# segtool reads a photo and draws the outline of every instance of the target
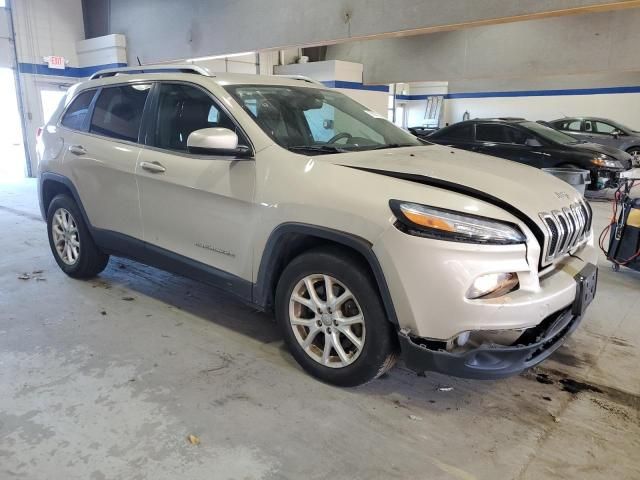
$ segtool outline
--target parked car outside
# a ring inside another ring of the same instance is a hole
[[[194,66],[148,67],[107,70],[72,88],[39,137],[39,198],[53,256],[61,269],[72,278],[89,278],[106,268],[110,255],[126,257],[207,282],[262,310],[274,312],[289,350],[304,369],[326,382],[349,387],[372,380],[390,368],[399,354],[414,371],[432,370],[464,377],[491,379],[513,375],[546,359],[577,327],[594,295],[597,271],[590,207],[576,191],[550,175],[513,162],[424,143],[349,97],[304,78],[210,73]]]
[[[427,137],[428,141],[503,158],[526,164],[538,168],[547,168],[568,167],[588,170],[592,179],[589,188],[598,190],[618,186],[620,174],[632,168],[632,157],[627,153],[615,148],[592,143],[586,143],[564,133],[537,122],[511,118],[500,119],[476,119],[457,123],[436,131]]]
[[[614,147],[625,151],[634,157],[634,167],[640,167],[640,132],[626,126],[618,122],[609,119],[593,117],[566,117],[549,122],[554,128],[567,133],[576,138],[585,141]]]

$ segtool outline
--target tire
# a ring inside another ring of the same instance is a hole
[[[398,350],[395,329],[387,319],[381,298],[367,268],[354,257],[337,248],[319,248],[304,253],[292,260],[284,270],[277,285],[275,303],[275,313],[286,343],[296,361],[311,375],[327,383],[345,387],[362,385],[382,375],[394,365]],[[327,299],[328,284],[332,285],[331,290],[338,302],[332,310]],[[314,302],[308,286],[313,288],[318,302]],[[305,347],[303,343],[313,337],[309,346]],[[319,315],[317,305],[324,305]],[[324,354],[328,346],[329,354]],[[295,292],[297,300],[293,300]]]
[[[48,208],[47,215],[47,228],[50,247],[57,264],[69,276],[75,278],[91,278],[103,271],[108,264],[109,256],[101,252],[95,244],[82,217],[80,210],[72,198],[64,194],[60,194],[53,198]],[[69,245],[69,251],[65,248]]]
[[[636,168],[640,167],[640,147],[632,147],[627,150],[627,154],[628,153],[634,157],[632,161],[632,167]]]

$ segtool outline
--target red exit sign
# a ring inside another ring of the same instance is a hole
[[[46,60],[49,68],[56,69],[65,69],[65,58],[61,56],[50,56],[46,58]]]

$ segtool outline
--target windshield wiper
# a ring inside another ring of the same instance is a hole
[[[408,144],[390,143],[389,144],[385,144],[368,147],[369,146],[364,146],[360,149],[363,150],[377,150],[384,149],[399,148],[403,147],[422,146],[420,145]]]
[[[297,146],[291,146],[287,147],[288,150],[293,151],[306,151],[324,153],[330,154],[331,153],[344,153],[350,151],[348,150],[337,146],[331,145],[301,145]]]

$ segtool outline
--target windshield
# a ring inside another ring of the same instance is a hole
[[[547,126],[536,122],[527,121],[519,124],[537,134],[541,137],[549,141],[562,144],[572,144],[579,143],[578,139]]]
[[[273,85],[231,85],[224,87],[271,138],[284,148],[309,154],[334,153],[406,146],[414,146],[425,145],[420,140],[394,125],[381,115],[369,109],[338,92],[316,88]]]

